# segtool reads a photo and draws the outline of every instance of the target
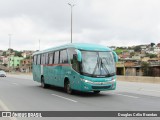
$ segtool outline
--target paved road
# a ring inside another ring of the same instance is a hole
[[[101,93],[97,95],[90,93],[81,93],[77,92],[73,95],[66,94],[62,89],[54,87],[48,88],[50,89],[45,89],[41,88],[39,83],[33,81],[31,76],[29,75],[11,75],[5,78],[0,78],[0,109],[12,111],[160,111],[160,84],[150,84],[144,83],[146,84],[138,83],[122,82],[118,81],[117,88],[117,90],[113,91],[109,91],[101,92]],[[132,118],[132,120],[134,119],[138,120],[141,118]],[[146,118],[149,119],[154,120],[154,118]],[[90,118],[83,118],[87,120]],[[113,118],[117,120],[120,118],[115,118]],[[105,119],[106,120],[106,118],[102,118],[100,119]],[[82,118],[78,118],[78,119],[82,119]]]

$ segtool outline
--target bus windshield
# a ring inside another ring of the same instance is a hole
[[[95,77],[95,76],[98,77],[104,77],[109,76],[107,77],[115,75],[115,65],[113,56],[112,52],[103,52],[87,51],[82,51],[82,72],[83,74]]]

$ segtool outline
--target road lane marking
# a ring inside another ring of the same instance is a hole
[[[139,98],[139,97],[127,95],[116,93],[109,93],[112,94],[123,96],[133,98]]]
[[[142,91],[155,92],[160,92],[160,91],[156,90],[148,90],[144,89],[140,89],[138,90]]]
[[[51,95],[61,98],[74,102],[79,102],[77,101],[76,101],[72,99],[71,99],[61,96],[55,94],[51,94]]]
[[[1,106],[3,110],[8,111],[10,111],[8,107],[0,100],[0,106]]]
[[[4,102],[0,100],[0,105],[2,108],[1,112],[2,111],[11,111],[4,103]],[[16,118],[12,117],[6,117],[9,118],[11,120],[18,120]],[[2,118],[3,118],[3,117],[2,116]]]
[[[18,85],[17,83],[13,83],[11,84]]]

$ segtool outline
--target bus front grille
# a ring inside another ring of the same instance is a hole
[[[112,86],[92,86],[92,89],[108,89]]]

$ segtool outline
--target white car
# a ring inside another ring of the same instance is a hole
[[[2,70],[0,70],[0,77],[6,77],[6,72]]]

